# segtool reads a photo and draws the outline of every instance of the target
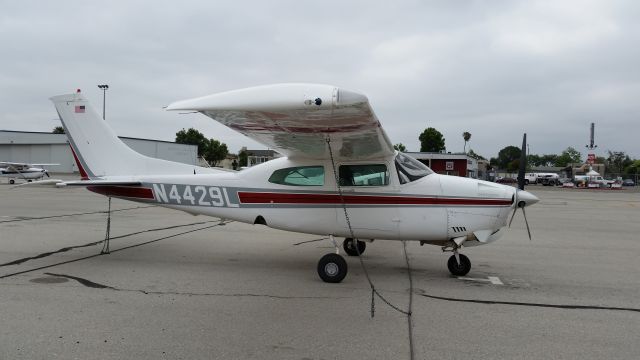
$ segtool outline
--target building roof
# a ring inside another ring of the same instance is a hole
[[[446,153],[422,152],[407,152],[405,153],[416,159],[428,159],[451,160],[467,160],[478,161],[473,157],[469,156],[463,153],[458,154]]]
[[[12,130],[0,130],[0,144],[29,144],[33,143],[44,144],[57,144],[68,143],[67,134],[56,134],[49,132],[18,131]],[[119,138],[124,139],[139,140],[175,144],[175,142],[161,140],[140,138],[132,137],[118,136]],[[190,144],[182,144],[186,146]]]
[[[246,150],[247,155],[252,156],[259,156],[270,157],[274,157],[278,154],[276,151],[272,150],[248,150],[250,149]]]

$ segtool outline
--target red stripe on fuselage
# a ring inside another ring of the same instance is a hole
[[[87,189],[93,192],[101,194],[106,196],[125,197],[132,198],[147,199],[154,200],[154,195],[152,189],[148,188],[139,187],[135,187],[117,186],[110,185],[108,186],[88,186]]]
[[[384,196],[369,195],[343,195],[344,203],[351,205],[460,205],[483,206],[502,206],[511,205],[511,200],[489,199],[453,198],[429,197]],[[341,197],[336,194],[306,194],[274,193],[238,192],[238,196],[241,203],[246,204],[266,204],[270,203],[283,204],[342,204]]]

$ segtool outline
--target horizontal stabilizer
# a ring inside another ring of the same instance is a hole
[[[60,179],[44,179],[46,180],[41,180],[37,181],[27,182],[20,184],[12,186],[12,188],[26,187],[41,186],[57,187],[59,183],[64,183],[64,181]]]
[[[29,186],[48,186],[61,188],[64,187],[75,187],[106,186],[142,186],[141,182],[135,181],[120,181],[98,180],[65,181],[60,179],[47,179],[38,181],[28,182],[13,186],[12,188],[24,187]]]

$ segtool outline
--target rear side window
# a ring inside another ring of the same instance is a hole
[[[268,181],[276,184],[296,186],[320,186],[324,185],[324,166],[305,166],[303,167],[293,167],[276,170],[270,177]]]
[[[341,165],[339,169],[340,186],[381,186],[389,184],[389,174],[386,165],[382,164],[368,164],[364,165]]]

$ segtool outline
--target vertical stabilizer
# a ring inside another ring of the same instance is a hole
[[[70,142],[71,146],[80,168],[84,170],[88,178],[93,179],[109,176],[165,175],[216,173],[222,171],[213,169],[148,157],[134,151],[121,141],[115,133],[99,115],[87,100],[79,93],[51,97]]]

